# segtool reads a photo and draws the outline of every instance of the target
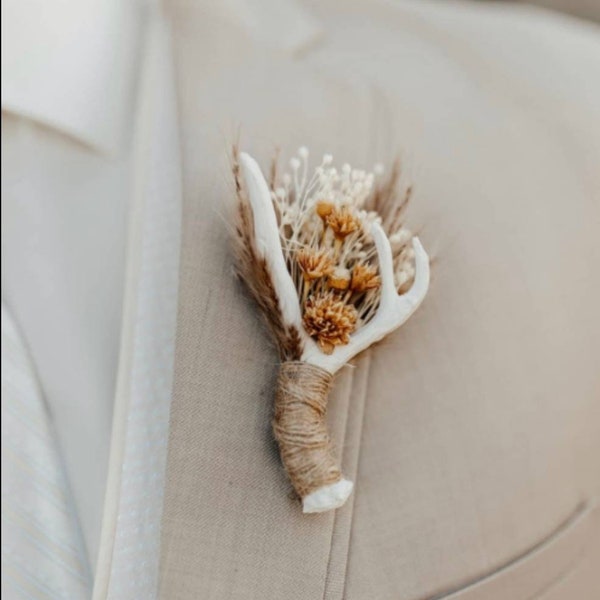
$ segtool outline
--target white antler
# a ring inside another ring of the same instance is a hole
[[[248,192],[248,198],[253,214],[256,245],[259,252],[266,261],[272,276],[272,282],[278,296],[280,310],[285,322],[289,325],[296,327],[303,341],[305,351],[322,354],[317,345],[308,335],[303,327],[300,303],[294,282],[287,268],[283,254],[275,211],[268,187],[260,168],[254,159],[248,154],[241,152],[239,158]]]
[[[258,251],[267,262],[279,300],[281,313],[286,323],[297,326],[298,331],[303,331],[301,309],[295,286],[287,268],[282,249],[276,215],[268,187],[260,168],[254,159],[245,153],[240,153],[239,157],[248,193],[248,197],[253,213],[255,237]]]

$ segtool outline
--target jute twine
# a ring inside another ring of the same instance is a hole
[[[341,480],[342,476],[339,466],[333,455],[331,442],[326,427],[325,417],[329,390],[333,379],[332,375],[323,369],[306,363],[293,361],[283,363],[280,369],[274,410],[273,429],[280,451],[282,462],[296,492],[302,498],[325,485],[335,483]]]

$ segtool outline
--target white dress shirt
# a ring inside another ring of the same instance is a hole
[[[131,205],[132,169],[132,120],[138,76],[143,6],[138,3],[99,0],[47,2],[32,0],[21,2],[7,0],[2,6],[2,294],[25,337],[53,420],[91,565],[96,562],[104,501],[121,330],[128,222]]]

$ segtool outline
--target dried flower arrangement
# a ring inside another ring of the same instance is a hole
[[[269,185],[254,158],[233,148],[233,171],[238,202],[238,218],[235,243],[238,272],[261,309],[277,343],[282,362],[276,395],[273,428],[283,463],[294,488],[302,500],[304,513],[322,512],[342,506],[352,491],[353,484],[342,476],[325,424],[327,398],[334,374],[352,358],[404,323],[423,301],[429,287],[429,259],[418,239],[404,225],[404,214],[412,189],[400,192],[398,166],[383,180],[379,168],[370,173],[344,165],[339,172],[332,164],[332,156],[325,155],[320,165],[309,175],[307,149],[303,147],[290,162],[291,170],[279,180],[275,160],[272,165]]]

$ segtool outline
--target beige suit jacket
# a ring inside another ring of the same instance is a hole
[[[334,1],[311,2],[278,24],[277,36],[258,25],[253,29],[184,1],[171,5],[183,171],[183,222],[178,325],[160,570],[160,594],[164,599],[401,599],[447,598],[504,600],[594,598],[600,593],[597,497],[600,490],[600,295],[598,227],[600,216],[600,78],[600,41],[596,28],[533,9],[461,3]],[[318,156],[328,150],[339,160],[367,166],[401,154],[418,190],[410,218],[435,258],[433,284],[424,305],[401,331],[367,352],[337,378],[329,418],[346,474],[356,481],[356,493],[342,510],[318,516],[302,516],[281,468],[269,426],[277,359],[254,308],[232,276],[225,207],[232,192],[226,152],[239,127],[241,146],[267,162],[276,145],[288,155],[304,143]]]

